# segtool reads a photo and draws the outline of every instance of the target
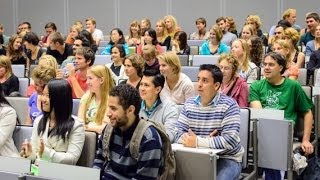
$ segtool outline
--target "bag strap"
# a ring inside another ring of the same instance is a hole
[[[110,151],[109,147],[112,134],[113,130],[113,127],[109,124],[108,124],[105,129],[102,143],[103,156],[107,161],[110,161]]]
[[[140,120],[134,132],[130,142],[130,149],[131,157],[137,160],[138,160],[139,154],[139,150],[141,141],[145,132],[150,125],[152,125],[148,120],[140,119]]]

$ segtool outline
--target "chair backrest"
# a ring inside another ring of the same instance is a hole
[[[96,179],[100,179],[100,170],[92,168],[83,167],[75,166],[70,165],[53,163],[44,161],[40,161],[39,164],[39,175],[43,177],[45,177],[57,179],[80,180]]]
[[[20,64],[18,65],[19,64],[14,64],[13,66],[12,64],[12,69],[13,73],[16,77],[21,78],[25,77],[25,65]]]
[[[97,147],[97,140],[98,136],[95,132],[91,132],[87,131],[85,133],[85,140],[81,155],[77,163],[78,166],[88,167],[92,167],[93,162],[95,158],[95,154]]]
[[[193,58],[192,62],[193,62],[192,66],[199,66],[203,64],[218,64],[218,61],[219,55],[194,55]]]
[[[27,92],[27,89],[29,85],[29,78],[18,78],[19,82],[19,91],[20,95],[25,96],[26,96]]]
[[[178,55],[178,58],[179,56],[181,66],[189,66],[189,55]]]
[[[129,55],[136,53],[136,49],[138,49],[134,46],[130,46],[129,49]]]
[[[80,99],[73,99],[73,107],[72,114],[76,116],[78,115],[78,111],[80,102]]]
[[[204,40],[187,40],[187,44],[190,46],[200,46],[206,41]]]
[[[99,43],[99,47],[106,47],[108,43],[108,41],[101,40]]]
[[[299,75],[297,81],[303,86],[307,85],[307,69],[305,68],[300,68],[299,71]]]
[[[242,167],[243,169],[247,168],[248,162],[248,155],[249,147],[250,127],[250,109],[241,108],[240,111],[240,138],[241,144],[244,148],[245,151],[243,157],[242,163]]]
[[[0,156],[0,171],[16,173],[25,174],[30,172],[31,160],[23,158],[18,158],[10,157]],[[1,179],[3,179],[2,176]]]
[[[32,133],[33,127],[31,126],[16,126],[15,130],[13,134],[13,139],[14,143],[20,153],[21,149],[21,146],[22,144],[25,140],[26,138],[29,142],[32,135]]]
[[[95,55],[95,58],[94,65],[104,65],[112,62],[111,55]]]
[[[98,47],[98,48],[95,54],[97,55],[101,55],[101,54],[105,48],[106,47]]]
[[[25,97],[6,97],[6,98],[12,107],[16,110],[18,118],[21,124],[23,125],[27,122],[26,121],[28,114],[28,102],[29,98]]]
[[[191,80],[192,81],[194,82],[197,81],[199,69],[199,67],[184,66],[183,65],[181,69],[182,73],[183,73],[187,75]]]
[[[190,55],[198,55],[199,53],[199,46],[190,46]]]

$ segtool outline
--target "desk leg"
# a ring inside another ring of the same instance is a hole
[[[217,178],[217,162],[218,156],[216,155],[214,155],[211,157],[213,161],[213,178],[211,179],[216,180]]]

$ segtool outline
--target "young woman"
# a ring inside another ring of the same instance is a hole
[[[304,65],[305,60],[305,56],[303,52],[299,52],[297,45],[298,41],[300,40],[300,36],[298,32],[294,28],[290,27],[284,30],[284,36],[283,36],[287,42],[288,42],[290,46],[290,50],[289,51],[290,53],[288,59],[289,57],[289,62],[292,62],[296,64],[298,68],[303,68],[305,64]]]
[[[156,27],[155,31],[156,29],[157,40],[159,44],[159,45],[164,46],[166,46],[168,50],[170,47],[171,41],[171,37],[169,36],[166,27],[165,29],[165,24],[164,20],[161,19],[156,22]]]
[[[121,84],[128,84],[134,87],[138,90],[139,90],[140,82],[142,78],[145,64],[143,57],[137,54],[133,54],[127,57],[126,58],[124,62],[125,72],[125,73],[128,78],[120,83]]]
[[[165,83],[163,88],[161,91],[161,95],[162,97],[166,97],[170,99],[177,104],[181,104],[185,102],[186,100],[194,95],[194,86],[192,82],[188,76],[181,72],[181,67],[179,58],[175,53],[171,52],[167,52],[162,54],[156,57],[159,59],[160,68],[160,72],[165,78]]]
[[[220,27],[218,25],[214,25],[210,28],[209,33],[210,31],[210,36],[209,40],[203,43],[200,48],[200,54],[203,55],[218,55],[224,53],[228,53],[230,50],[229,46],[221,42],[220,42],[223,36],[223,34]]]
[[[46,53],[45,52],[38,44],[39,44],[39,39],[37,35],[33,32],[27,32],[25,36],[24,36],[22,41],[25,42],[22,44],[24,44],[27,51],[26,54],[30,61],[30,65],[37,64],[39,63],[39,60],[42,55]]]
[[[162,48],[159,44],[157,40],[156,30],[155,32],[155,30],[150,28],[145,31],[144,38],[144,44],[140,44],[137,49],[137,54],[142,55],[142,50],[145,45],[151,45],[155,46],[159,54],[163,53],[163,49]]]
[[[12,66],[10,61],[7,57],[2,55],[1,57],[0,55],[0,86],[2,86],[3,92],[5,96],[9,96],[15,94],[19,91],[19,81],[17,77],[13,74],[12,70]]]
[[[142,19],[140,24],[141,30],[141,35],[144,36],[145,31],[150,28],[151,28],[151,23],[150,19],[145,18],[143,19]]]
[[[83,95],[81,99],[78,113],[78,117],[84,121],[85,126],[85,130],[90,131],[94,131],[101,134],[105,126],[109,121],[108,117],[106,116],[106,112],[108,100],[108,93],[114,85],[113,79],[111,78],[111,74],[109,69],[102,65],[96,65],[89,68],[87,72],[87,79],[88,91]]]
[[[54,68],[50,66],[46,65],[39,65],[32,71],[33,86],[35,90],[30,97],[28,103],[28,113],[26,123],[28,125],[32,125],[36,118],[40,115],[42,115],[41,106],[41,95],[46,84],[52,79],[56,77],[56,72]]]
[[[219,57],[218,63],[219,61],[219,66],[222,72],[223,76],[222,84],[221,84],[220,88],[220,92],[226,95],[231,97],[236,100],[239,106],[239,107],[243,108],[244,107],[248,107],[248,87],[247,83],[244,79],[239,77],[238,72],[237,74],[239,63],[238,61],[233,55],[229,54],[224,54]]]
[[[174,34],[181,29],[179,27],[177,21],[175,17],[171,15],[168,15],[163,18],[163,19],[165,23],[167,31],[169,36],[171,36],[172,39],[174,35]]]
[[[129,50],[128,45],[125,41],[125,38],[122,31],[118,28],[115,28],[111,30],[110,35],[110,40],[105,49],[101,54],[102,55],[110,55],[111,53],[111,48],[118,44],[122,45],[125,51],[125,54],[129,54]]]
[[[12,64],[24,64],[28,69],[29,65],[27,61],[27,57],[23,51],[22,44],[22,37],[18,35],[13,35],[9,40],[9,41],[7,49],[7,56],[10,60]]]
[[[141,32],[140,25],[138,21],[135,21],[131,22],[131,23],[129,27],[129,36],[126,40],[126,41],[129,47],[130,46],[137,46],[141,44]]]
[[[119,84],[119,80],[127,79],[124,68],[123,63],[124,59],[126,55],[123,45],[119,44],[115,45],[111,48],[111,56],[113,63],[106,64],[106,68],[107,67],[111,70],[111,74],[112,78],[113,79],[115,84],[117,85]]]
[[[183,31],[177,31],[174,36],[174,38],[172,42],[172,45],[171,50],[177,54],[180,55],[190,55],[190,48],[187,43],[187,34]]]
[[[72,91],[68,81],[60,79],[60,80],[55,79],[48,82],[43,91],[41,98],[41,105],[43,116],[37,117],[34,123],[31,142],[25,142],[22,144],[20,156],[34,160],[39,159],[55,163],[58,163],[74,165],[76,164],[81,154],[85,138],[84,126],[80,123],[79,118],[72,116],[73,101],[72,103]]]
[[[311,55],[314,51],[319,49],[320,47],[320,24],[316,27],[315,34],[315,39],[310,41],[306,44],[306,48],[305,55],[307,56],[311,56]]]
[[[299,73],[299,69],[297,64],[293,62],[290,58],[290,44],[285,40],[277,40],[273,43],[272,47],[273,51],[280,54],[285,57],[285,58],[287,61],[287,69],[282,75],[291,79],[296,80],[298,79]]]
[[[0,87],[0,134],[1,132],[0,140],[1,144],[0,149],[0,156],[15,157],[19,157],[19,153],[15,145],[12,136],[13,138],[13,133],[15,129],[17,122],[19,123],[17,120],[17,114],[16,112],[10,105],[3,95],[3,91],[1,85]]]
[[[245,40],[241,39],[236,39],[238,40],[233,41],[231,48],[231,52],[234,57],[238,60],[239,64],[238,71],[237,71],[240,77],[242,77],[247,83],[251,83],[258,79],[258,74],[258,69],[256,65],[252,62],[250,62],[249,58],[250,54],[249,53],[249,49],[248,45]]]
[[[257,67],[260,67],[261,65],[262,60],[264,52],[263,45],[261,40],[258,36],[254,35],[255,36],[251,36],[247,41],[248,46],[249,48],[250,58],[251,62],[255,63]]]
[[[240,38],[246,40],[250,39],[251,36],[256,35],[255,32],[254,27],[251,25],[246,25],[244,26],[243,27],[241,33]]]
[[[261,29],[260,30],[262,23],[260,17],[257,15],[249,15],[246,19],[245,25],[246,24],[247,25],[248,24],[253,25],[255,29],[255,31],[254,35],[256,35],[261,38],[261,39],[263,43],[263,45],[267,46],[268,44],[268,40],[264,34],[263,33]]]
[[[65,41],[65,43],[70,44],[72,44],[73,46],[75,39],[75,37],[79,35],[82,30],[82,28],[81,27],[77,25],[74,25],[70,28],[69,33]]]

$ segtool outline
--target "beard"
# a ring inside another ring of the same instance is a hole
[[[126,115],[125,113],[123,116],[119,118],[114,120],[114,122],[111,122],[111,126],[114,128],[119,128],[127,124],[128,122],[129,121],[127,116]]]

